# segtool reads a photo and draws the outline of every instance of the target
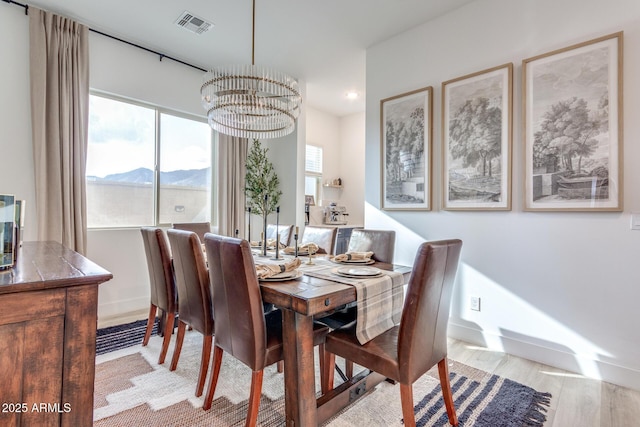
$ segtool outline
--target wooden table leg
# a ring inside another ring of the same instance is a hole
[[[285,366],[284,370],[285,384],[286,425],[299,427],[308,426],[317,426],[317,410],[315,392],[315,375],[313,333],[313,318],[283,308],[283,333]]]

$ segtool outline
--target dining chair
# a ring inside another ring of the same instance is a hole
[[[282,318],[281,309],[264,314],[260,287],[249,243],[245,240],[211,234],[206,234],[205,245],[210,274],[210,283],[214,296],[213,303],[216,316],[213,368],[203,406],[204,411],[211,408],[220,371],[223,353],[229,354],[253,370],[247,416],[245,426],[256,426],[262,387],[264,368],[283,359]],[[326,326],[314,324],[314,345],[322,344],[328,330]],[[325,361],[324,355],[321,351],[320,360]]]
[[[195,232],[198,236],[201,242],[204,242],[204,237],[205,233],[211,232],[211,227],[210,222],[191,222],[189,223],[173,223],[172,226],[174,229],[178,229],[183,230]]]
[[[458,425],[449,378],[447,359],[447,327],[450,309],[452,291],[459,260],[462,242],[455,239],[422,243],[418,249],[410,278],[400,324],[385,332],[364,344],[360,344],[355,335],[355,325],[351,324],[327,334],[325,345],[327,364],[325,373],[329,388],[333,388],[333,372],[336,354],[399,382],[404,426],[415,426],[415,417],[413,403],[413,383],[437,363],[444,401],[450,425]]]
[[[395,238],[395,231],[391,230],[361,229],[354,229],[349,242],[347,252],[373,252],[372,259],[378,262],[393,264],[394,260]],[[333,313],[318,320],[327,325],[334,330],[356,321],[357,313],[357,304],[354,302],[339,308]],[[345,360],[345,376],[350,379],[353,375],[353,362],[349,360]]]
[[[145,333],[142,344],[144,347],[148,344],[158,309],[162,310],[162,315],[160,324],[163,325],[163,341],[158,361],[159,364],[164,364],[174,326],[175,316],[178,311],[176,296],[176,289],[169,245],[166,235],[162,229],[153,227],[142,227],[141,230],[150,280],[150,306]]]
[[[317,254],[327,254],[334,255],[335,244],[337,233],[337,227],[306,225],[301,236],[300,246],[310,243],[315,243],[319,248]]]
[[[267,224],[267,239],[275,239],[278,232],[280,238],[279,242],[287,246],[291,246],[291,240],[293,233],[294,225],[280,225],[276,226],[275,224]],[[275,232],[277,227],[277,233]]]
[[[214,330],[214,315],[212,303],[212,297],[209,286],[209,274],[199,238],[195,232],[175,229],[169,229],[167,232],[172,249],[178,299],[178,307],[179,315],[178,330],[170,371],[176,370],[184,339],[185,332],[187,325],[203,335],[202,351],[199,376],[196,388],[196,396],[202,395],[209,366]]]

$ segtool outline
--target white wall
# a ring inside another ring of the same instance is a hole
[[[349,214],[348,220],[349,224],[361,226],[364,225],[364,200],[365,178],[365,113],[357,113],[340,118],[340,136],[339,140],[340,148],[340,175],[343,183],[343,187],[340,200],[338,204],[346,206]]]
[[[449,333],[453,336],[634,388],[640,390],[640,334],[637,304],[640,299],[640,271],[637,266],[640,249],[640,232],[630,230],[630,212],[640,210],[640,169],[634,166],[640,157],[640,126],[634,118],[639,112],[640,38],[640,3],[635,0],[519,0],[479,0],[367,50],[366,177],[367,182],[365,222],[368,227],[384,227],[393,222],[399,231],[398,240],[405,242],[395,255],[398,262],[411,263],[418,243],[426,239],[460,238],[465,242],[454,297]],[[521,61],[526,58],[622,30],[624,34],[624,140],[624,213],[523,212],[523,161]],[[441,210],[441,82],[502,64],[514,62],[513,207],[512,212],[450,212]],[[430,212],[386,212],[379,210],[380,173],[379,134],[379,100],[429,85],[434,86],[434,170],[433,181],[434,209]],[[469,296],[479,296],[482,300],[482,312],[469,311]]]
[[[300,129],[299,124],[297,128],[298,131],[284,137],[276,139],[266,139],[261,141],[262,146],[268,148],[267,156],[273,165],[280,183],[279,187],[282,192],[280,200],[280,209],[279,224],[296,224],[301,227],[304,223],[303,215],[304,211],[304,199],[299,197],[297,192],[298,186],[304,186],[304,181],[303,176],[300,180],[297,175],[298,164],[297,156],[300,149],[304,156],[304,144],[301,149],[298,146],[298,136]],[[261,217],[253,216],[252,224],[261,227],[262,221]],[[268,216],[268,223],[276,223],[276,213],[273,213]],[[254,239],[258,239],[260,235],[255,233]],[[298,217],[303,219],[298,223]]]
[[[28,19],[24,14],[24,9],[3,2],[0,6],[0,39],[5,41],[0,48],[0,56],[3,60],[0,64],[0,145],[1,149],[0,184],[0,194],[13,194],[17,198],[26,200],[26,220],[24,240],[33,240],[37,237],[36,222],[33,213],[35,206],[35,183],[33,171],[33,153],[31,141],[31,131],[29,85]]]

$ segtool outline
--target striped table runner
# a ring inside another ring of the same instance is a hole
[[[399,324],[402,312],[404,293],[404,278],[402,273],[382,270],[383,276],[371,278],[349,278],[341,276],[335,273],[336,266],[326,265],[319,265],[314,267],[301,266],[301,270],[306,275],[349,285],[356,287],[357,314],[356,335],[360,343],[364,344],[384,332]]]

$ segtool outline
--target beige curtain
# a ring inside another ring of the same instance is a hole
[[[69,19],[30,6],[30,54],[31,110],[36,190],[36,211],[39,240],[53,240],[81,253],[86,253],[86,191],[85,176],[88,118],[89,90],[89,69],[88,28]]]
[[[238,237],[246,239],[246,221],[244,188],[246,169],[246,161],[248,150],[248,139],[219,134],[218,147],[219,178],[218,217],[218,234],[229,236],[235,236],[235,230],[239,231]]]

